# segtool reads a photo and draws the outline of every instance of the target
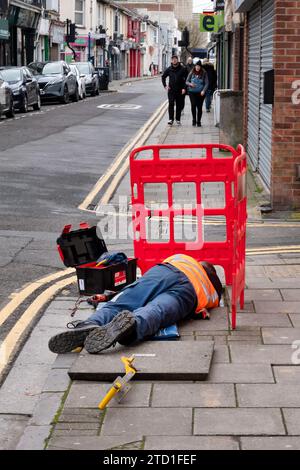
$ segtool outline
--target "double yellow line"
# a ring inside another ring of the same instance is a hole
[[[65,287],[75,282],[76,282],[76,276],[67,276],[74,273],[74,269],[67,269],[65,270],[42,278],[27,286],[18,293],[15,294],[13,298],[0,312],[0,326],[20,307],[25,300],[37,290],[53,281],[57,281],[41,293],[30,305],[21,316],[10,331],[0,346],[0,376],[8,365],[16,350],[19,342],[23,334],[27,328],[37,316],[45,304],[58,292]]]
[[[296,253],[300,253],[300,245],[289,245],[285,246],[280,246],[252,248],[250,248],[246,250],[246,254],[250,256],[253,255],[281,254]]]

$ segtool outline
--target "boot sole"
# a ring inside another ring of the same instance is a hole
[[[114,318],[110,323],[99,328],[95,331],[89,334],[85,342],[85,349],[91,354],[95,354],[109,348],[119,340],[136,322],[134,317],[131,312],[124,312],[124,314],[121,313]]]
[[[94,330],[100,328],[97,326],[93,327],[87,329],[77,330],[76,329],[64,332],[56,335],[52,337],[49,341],[48,346],[51,352],[58,354],[62,354],[70,352],[79,347],[83,347],[86,339],[89,334]]]

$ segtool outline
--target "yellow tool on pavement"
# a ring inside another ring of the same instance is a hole
[[[118,402],[120,403],[124,396],[130,391],[131,387],[128,383],[134,376],[137,372],[137,369],[133,366],[133,362],[136,357],[132,356],[130,358],[124,357],[120,357],[125,367],[125,375],[122,377],[117,377],[110,388],[105,396],[98,406],[100,410],[104,410],[112,398],[117,394],[119,395]]]

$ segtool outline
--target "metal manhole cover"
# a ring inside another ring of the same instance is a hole
[[[103,104],[98,106],[96,106],[100,109],[108,109],[115,110],[113,109],[122,110],[136,110],[141,108],[141,105],[131,104]]]

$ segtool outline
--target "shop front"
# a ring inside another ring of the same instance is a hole
[[[51,21],[50,30],[50,59],[51,61],[55,61],[59,60],[60,56],[60,52],[63,47],[64,43],[65,28],[65,24],[59,21],[53,20]]]
[[[0,65],[7,65],[8,61],[9,51],[9,41],[10,37],[8,20],[0,18]]]
[[[37,1],[22,2],[18,1],[14,2],[13,0],[10,3],[8,14],[8,18],[10,29],[10,63],[17,66],[29,64],[31,62],[35,60],[35,42],[37,38],[37,31],[41,14],[41,2]]]

